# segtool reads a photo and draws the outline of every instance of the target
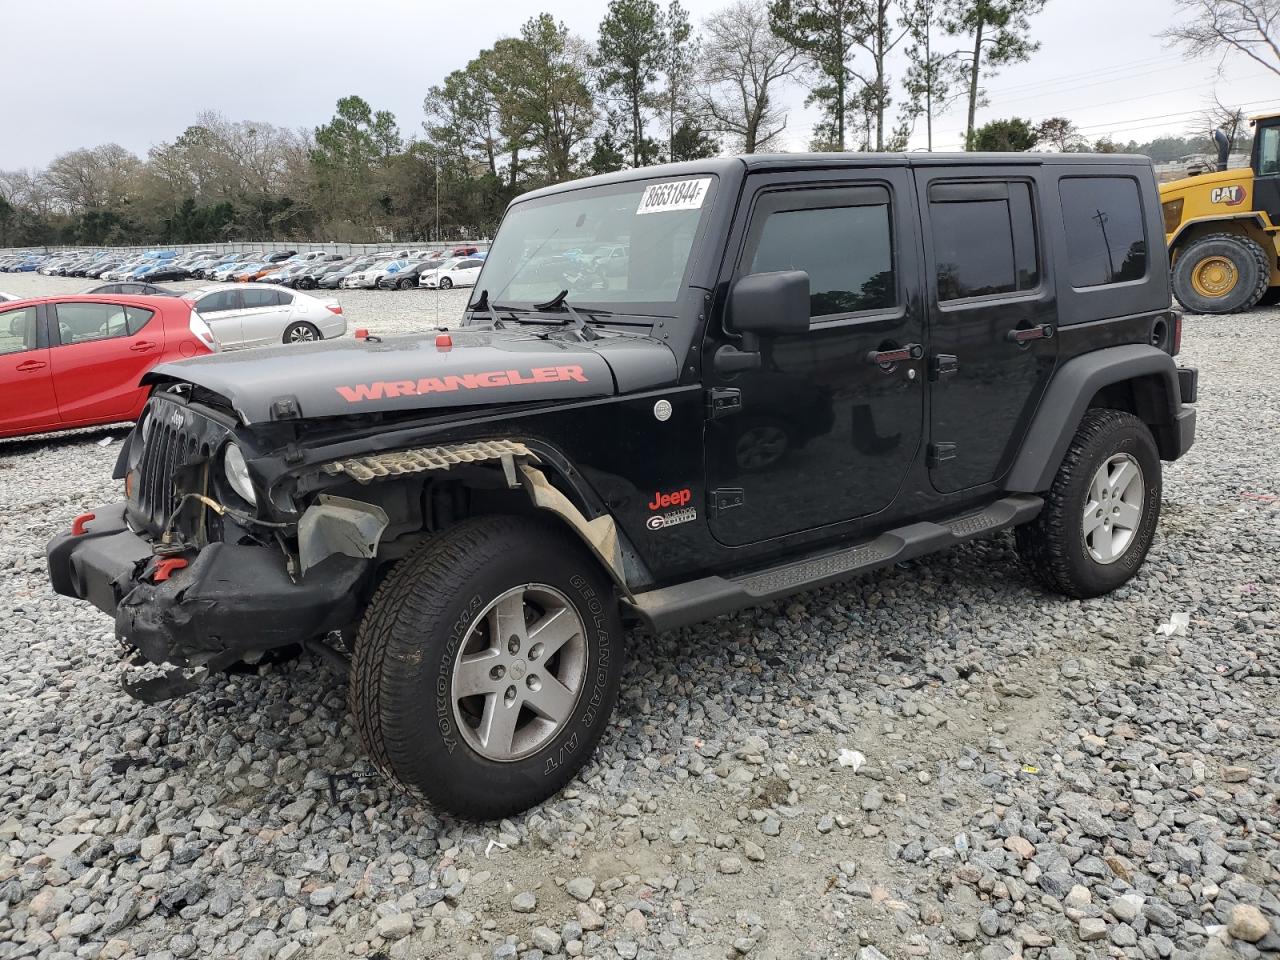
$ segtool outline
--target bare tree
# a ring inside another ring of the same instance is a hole
[[[112,143],[93,148],[74,150],[59,156],[51,162],[44,175],[53,199],[65,209],[74,212],[118,206],[126,199],[140,166],[138,158],[120,145]]]
[[[771,31],[766,0],[737,0],[733,4],[709,17],[704,25],[700,94],[712,127],[731,141],[735,149],[743,153],[753,153],[774,147],[786,127],[786,110],[776,99],[778,87],[799,68],[799,51]]]
[[[1240,53],[1280,76],[1280,0],[1173,0],[1178,10],[1189,15],[1188,19],[1165,30],[1160,35],[1195,58],[1216,56],[1223,59],[1232,51]]]

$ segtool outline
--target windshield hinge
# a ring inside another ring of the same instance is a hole
[[[740,412],[742,408],[741,390],[737,388],[713,388],[707,391],[707,412],[710,419],[716,419]]]

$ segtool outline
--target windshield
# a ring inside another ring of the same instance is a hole
[[[517,204],[509,210],[486,257],[478,288],[488,290],[490,301],[506,305],[525,305],[548,301],[565,289],[572,304],[621,305],[636,313],[672,314],[688,265],[695,235],[709,208],[716,178],[704,175],[667,181],[635,181],[563,192]],[[605,246],[622,252],[606,262],[596,259],[595,252]]]

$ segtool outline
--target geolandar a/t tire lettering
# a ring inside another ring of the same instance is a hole
[[[591,756],[616,703],[622,652],[622,628],[613,587],[581,545],[553,520],[496,516],[469,520],[438,535],[398,564],[376,592],[357,636],[348,698],[358,731],[375,764],[402,785],[458,815],[480,819],[500,817],[530,807],[559,790]]]
[[[1113,409],[1091,409],[1085,414],[1046,496],[1044,507],[1035,520],[1016,529],[1015,536],[1020,555],[1037,578],[1053,591],[1080,599],[1098,596],[1116,589],[1134,576],[1148,552],[1159,519],[1161,492],[1161,463],[1150,429],[1133,414]]]

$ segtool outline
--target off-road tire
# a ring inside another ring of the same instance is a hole
[[[1119,588],[1136,574],[1150,547],[1159,518],[1161,491],[1161,465],[1156,445],[1148,427],[1132,413],[1111,409],[1092,409],[1086,412],[1046,496],[1044,507],[1034,520],[1015,529],[1017,552],[1036,578],[1048,589],[1078,599],[1096,597]],[[1097,562],[1088,552],[1082,520],[1094,475],[1113,455],[1130,454],[1141,468],[1144,490],[1141,518],[1131,543],[1116,560],[1106,564]]]
[[[359,736],[376,766],[397,784],[441,808],[470,819],[491,820],[529,808],[560,790],[590,757],[606,727],[616,702],[623,659],[622,625],[613,585],[584,547],[554,521],[510,516],[491,516],[464,521],[421,545],[400,562],[377,588],[356,637],[347,700]],[[553,586],[569,599],[585,627],[588,661],[581,692],[567,722],[543,748],[521,760],[493,761],[473,750],[456,726],[450,683],[458,652],[478,614],[505,591],[531,581]]]
[[[1272,271],[1271,262],[1263,248],[1249,237],[1233,234],[1213,234],[1195,241],[1180,251],[1174,264],[1171,276],[1174,295],[1185,308],[1196,313],[1211,314],[1227,314],[1245,311],[1256,305],[1268,288]],[[1192,275],[1197,265],[1209,256],[1220,256],[1230,261],[1238,275],[1237,283],[1228,293],[1220,297],[1207,297],[1196,291],[1192,282]]]

